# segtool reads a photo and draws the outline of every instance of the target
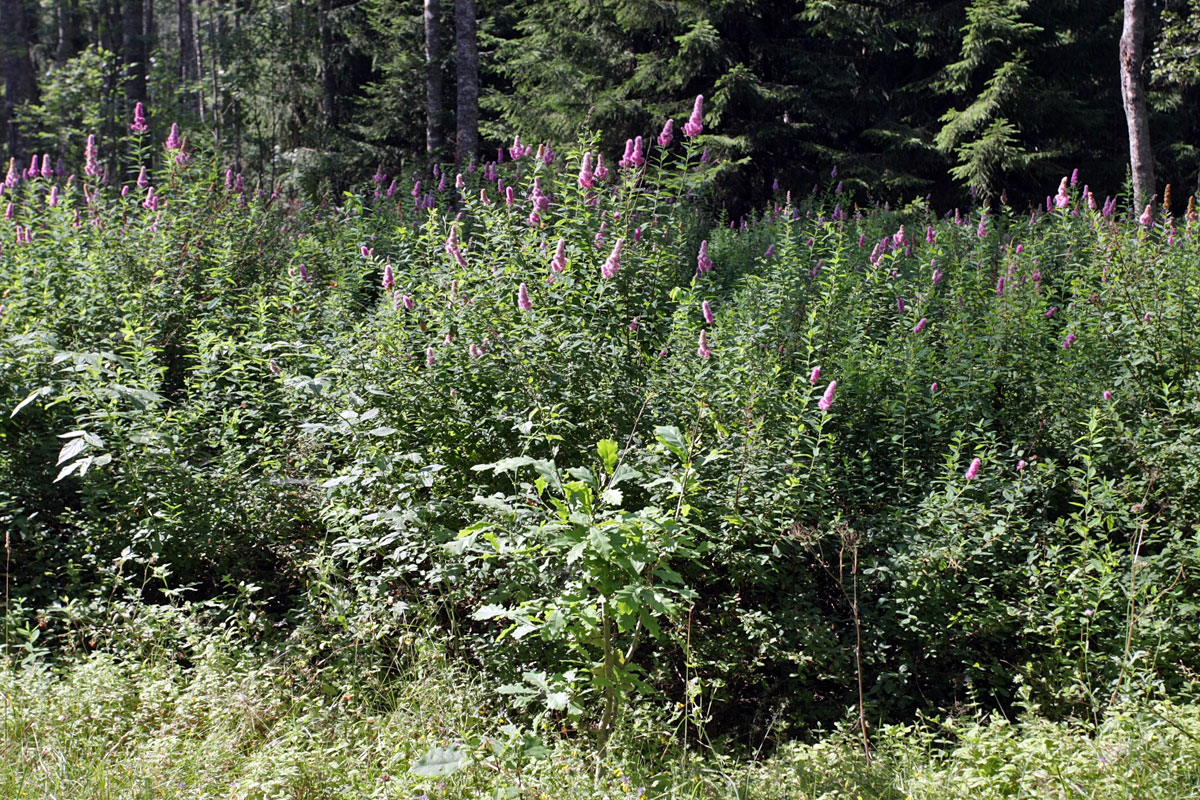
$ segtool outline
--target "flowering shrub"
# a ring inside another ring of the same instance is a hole
[[[0,425],[0,518],[10,532],[12,616],[32,615],[60,642],[101,623],[103,598],[117,586],[151,599],[240,597],[262,585],[277,618],[322,635],[320,661],[347,652],[346,641],[385,648],[416,619],[442,627],[458,652],[489,669],[514,697],[607,731],[628,698],[663,693],[691,705],[760,711],[781,707],[807,721],[840,719],[863,678],[867,718],[960,701],[1006,705],[1023,688],[1046,707],[1072,711],[1148,685],[1178,691],[1195,685],[1194,595],[1200,512],[1200,381],[1194,332],[1200,325],[1200,272],[1194,219],[1123,220],[1066,186],[1032,217],[1000,206],[936,219],[925,208],[856,210],[838,188],[779,200],[749,220],[714,218],[700,99],[689,121],[640,138],[610,171],[591,139],[557,149],[514,142],[505,159],[413,176],[383,175],[336,207],[298,205],[193,151],[178,128],[160,148],[134,122],[124,143],[90,142],[76,174],[10,164],[0,227],[0,394],[8,411]],[[96,151],[121,145],[137,155],[124,176],[102,174]]]

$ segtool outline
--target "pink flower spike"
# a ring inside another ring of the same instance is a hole
[[[603,160],[602,155],[597,154],[596,163],[594,174],[595,180],[603,180],[609,175],[609,170],[603,164]]]
[[[708,253],[708,240],[701,241],[698,258],[698,273],[705,273],[710,272],[713,268],[713,263]]]
[[[430,367],[434,366],[436,362],[435,352],[433,347],[427,347],[426,354],[426,365]]]
[[[1018,461],[1017,467],[1017,471],[1023,471],[1028,465],[1026,461],[1022,459]]]
[[[179,150],[182,146],[182,144],[179,133],[179,128],[177,123],[173,122],[167,139],[166,140],[164,145],[167,150],[172,151]]]
[[[927,318],[922,317],[913,329],[913,333],[921,333],[925,327],[927,323]]]
[[[835,380],[829,383],[822,397],[818,402],[818,407],[823,411],[829,411],[832,405],[837,387],[837,381]]]
[[[58,185],[52,186],[50,194],[47,200],[48,207],[55,207],[59,204]]]
[[[703,317],[706,323],[710,325],[714,323],[714,316],[709,303],[706,299],[702,304],[701,308]]]
[[[981,466],[981,459],[977,457],[974,458],[964,475],[964,479],[969,481],[974,480],[977,476]]]
[[[1072,333],[1067,335],[1061,347],[1065,350],[1069,350],[1072,346],[1076,340],[1076,335]]]
[[[661,131],[656,140],[660,147],[668,148],[673,140],[673,119],[668,119],[665,123]]]
[[[559,238],[554,256],[551,261],[551,266],[554,271],[560,273],[564,271],[566,266],[565,247],[565,239]]]
[[[1054,199],[1054,204],[1057,209],[1064,209],[1069,205],[1070,201],[1068,190],[1068,178],[1064,176],[1061,181],[1056,195]]]
[[[628,329],[633,332],[635,332],[639,329],[640,325],[640,317],[634,317],[629,324]]]
[[[711,354],[711,350],[708,345],[707,338],[705,330],[701,330],[699,337],[697,352],[697,355],[702,358],[708,358]]]
[[[702,119],[703,103],[703,95],[697,95],[695,100],[693,109],[688,121],[684,124],[683,129],[684,134],[689,138],[693,138],[701,133],[703,129]]]
[[[820,377],[821,371],[821,366],[814,366],[811,372],[809,377],[810,385],[815,385],[818,381]]]
[[[134,133],[139,134],[145,133],[148,129],[145,117],[143,103],[139,101],[135,105],[133,122],[130,126],[130,130]]]
[[[1113,398],[1111,391],[1105,390],[1103,394],[1104,399],[1111,402]]]
[[[407,310],[412,310],[414,306],[414,302],[412,294],[404,294],[401,298],[402,303],[403,307]]]
[[[938,388],[938,384],[935,382],[930,385],[930,391],[931,395],[937,394]]]
[[[633,139],[627,139],[625,145],[624,153],[618,164],[622,169],[633,165],[632,156],[634,144]]]
[[[594,187],[595,177],[592,166],[592,154],[589,152],[585,152],[582,158],[580,170],[578,177],[578,182],[581,188],[585,188],[589,189]]]
[[[533,307],[529,296],[526,283],[523,282],[519,285],[517,305],[520,310],[526,312],[531,311]]]
[[[624,240],[619,238],[615,242],[614,247],[610,255],[601,268],[601,274],[604,279],[613,279],[620,268],[620,258]]]
[[[145,188],[150,184],[147,176],[146,167],[142,166],[140,169],[136,182],[139,188]]]
[[[1153,216],[1151,204],[1147,204],[1143,213],[1139,218],[1139,223],[1144,227],[1153,227]]]
[[[382,279],[382,288],[385,290],[392,290],[395,284],[393,271],[390,265],[386,263]]]
[[[1044,317],[1048,319],[1054,316],[1059,309],[1059,307],[1055,305],[1050,308],[1049,310],[1044,313]]]
[[[905,306],[905,302],[903,297],[897,297],[897,307],[898,313],[903,315],[906,309]]]
[[[48,154],[43,154],[42,158],[40,174],[42,178],[49,179],[54,178],[54,169]]]

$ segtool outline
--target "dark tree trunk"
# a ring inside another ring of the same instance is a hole
[[[57,65],[61,66],[78,53],[81,46],[80,39],[80,16],[78,4],[78,0],[61,0],[55,8],[57,27],[57,43],[55,53],[55,61]]]
[[[30,25],[23,0],[0,0],[0,59],[3,63],[5,90],[3,117],[8,150],[11,156],[19,158],[24,156],[24,141],[14,112],[20,105],[35,100],[36,86],[29,53]]]
[[[333,5],[332,0],[320,0],[319,9],[319,18],[322,82],[322,103],[326,130],[335,130],[339,121],[336,70],[333,61],[333,49],[334,40],[331,16]]]
[[[443,147],[444,88],[442,73],[442,48],[441,39],[440,0],[424,0],[425,59],[427,100],[426,149],[430,159],[435,160],[441,155]]]
[[[179,56],[179,76],[184,86],[188,88],[187,96],[187,106],[198,113],[203,122],[204,116],[202,89],[197,85],[201,78],[200,67],[202,60],[200,41],[196,34],[194,0],[177,0],[177,25]]]
[[[177,0],[178,31],[180,60],[179,65],[179,76],[183,82],[190,83],[198,80],[198,51],[194,23],[194,14],[191,0]]]
[[[456,161],[465,161],[479,152],[478,118],[479,114],[479,76],[476,7],[475,0],[455,0],[457,99],[457,114]]]
[[[122,49],[125,83],[125,95],[131,106],[138,101],[146,101],[146,46],[144,25],[145,19],[144,0],[124,0],[123,13]]]
[[[1143,46],[1146,6],[1145,0],[1124,0],[1124,22],[1120,45],[1120,67],[1122,98],[1127,124],[1135,209],[1139,210],[1154,201],[1155,190],[1153,156],[1151,151],[1146,97],[1141,78],[1143,63]]]

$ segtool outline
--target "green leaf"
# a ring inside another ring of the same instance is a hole
[[[612,474],[618,458],[619,451],[619,447],[616,441],[609,439],[603,439],[597,443],[597,450],[600,457],[608,474]]]
[[[422,756],[410,769],[409,773],[425,778],[438,778],[450,775],[469,765],[470,759],[466,751],[459,749],[456,745],[447,748],[433,747]]]
[[[50,394],[52,390],[50,387],[41,387],[30,394],[15,407],[10,414],[10,418],[15,417],[17,413],[21,411],[26,406],[37,398],[43,396]]]
[[[80,436],[71,440],[61,448],[56,465],[60,465],[79,454],[84,449],[89,445],[84,437]]]
[[[655,438],[669,449],[673,453],[682,460],[686,460],[688,453],[688,449],[687,444],[678,428],[671,426],[657,426],[655,429]]]
[[[370,434],[374,436],[381,437],[388,436],[398,432],[398,429],[386,426],[380,426],[369,431]]]
[[[473,619],[481,621],[507,616],[508,611],[505,607],[494,604],[490,604],[477,609],[472,615]]]

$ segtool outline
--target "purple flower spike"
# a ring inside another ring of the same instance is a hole
[[[1054,316],[1059,309],[1059,307],[1055,305],[1050,308],[1049,310],[1044,313],[1044,317],[1048,319]]]
[[[833,402],[837,387],[837,381],[835,380],[829,383],[822,397],[818,402],[818,407],[823,411],[829,411]]]
[[[927,318],[922,317],[913,329],[913,333],[921,333],[926,326],[927,322]]]
[[[708,345],[706,331],[702,329],[699,336],[697,351],[697,355],[702,358],[708,358],[711,354],[711,350]]]
[[[177,123],[173,122],[168,136],[164,145],[168,151],[175,151],[181,149],[182,145],[179,133],[179,128]]]
[[[700,246],[698,258],[698,273],[706,273],[711,271],[714,265],[708,253],[708,243],[705,239]]]
[[[699,135],[703,129],[702,119],[703,105],[703,95],[697,95],[694,104],[693,110],[688,121],[684,124],[683,129],[684,134],[689,138],[693,138]]]
[[[930,394],[933,395],[937,393],[938,389],[938,384],[935,382],[930,385]]]
[[[706,299],[702,304],[701,308],[703,317],[706,323],[710,325],[714,323],[714,316],[709,303]]]
[[[589,189],[594,187],[595,177],[592,165],[592,155],[589,151],[583,154],[578,180],[580,187]]]
[[[977,476],[981,466],[981,458],[975,457],[964,474],[964,479],[969,481],[974,480]]]
[[[1069,350],[1075,342],[1077,338],[1075,334],[1068,334],[1063,343],[1062,346],[1064,350]]]
[[[604,279],[612,279],[617,273],[620,268],[620,258],[624,240],[619,238],[615,242],[614,247],[610,255],[601,268],[601,274]]]
[[[533,307],[529,296],[526,283],[522,282],[519,286],[517,304],[519,309],[524,312],[531,311]]]
[[[139,134],[143,134],[148,130],[144,110],[143,103],[139,101],[135,105],[133,122],[130,126],[130,130],[134,133]]]
[[[40,174],[41,177],[47,179],[52,179],[54,176],[54,169],[52,163],[48,154],[43,154],[42,158]]]
[[[551,261],[551,266],[554,271],[560,273],[564,271],[566,266],[565,245],[565,239],[559,238],[554,256]]]
[[[810,385],[815,385],[819,380],[821,372],[820,366],[814,366],[811,372],[809,377]]]
[[[382,288],[385,290],[392,290],[395,284],[393,271],[390,265],[386,263],[382,279]]]
[[[1061,181],[1057,193],[1054,198],[1054,206],[1059,209],[1064,209],[1070,204],[1070,197],[1068,191],[1068,178],[1064,176]]]
[[[1139,218],[1139,223],[1144,227],[1153,227],[1153,216],[1151,204],[1147,204],[1142,214]]]
[[[1103,394],[1104,399],[1111,402],[1113,399],[1113,395],[1111,391],[1105,390]]]
[[[660,146],[665,148],[669,146],[673,140],[673,119],[668,119],[657,138],[657,142]]]
[[[906,309],[905,306],[905,302],[903,297],[897,297],[897,307],[898,313],[903,315]]]

